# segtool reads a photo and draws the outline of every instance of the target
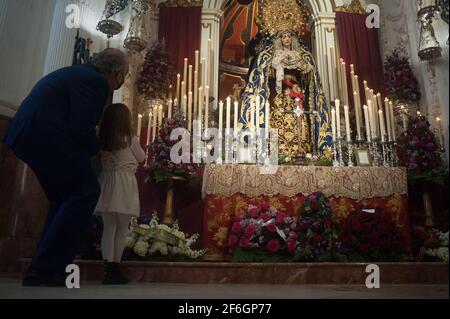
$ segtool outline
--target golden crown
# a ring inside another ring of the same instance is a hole
[[[307,23],[307,15],[304,7],[295,0],[266,0],[261,8],[257,18],[257,23],[261,32],[271,35],[274,35],[283,31],[291,31],[297,34],[302,34]]]

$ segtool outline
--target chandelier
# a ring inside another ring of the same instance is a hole
[[[422,61],[430,61],[441,57],[442,53],[442,49],[435,35],[434,29],[432,23],[433,23],[433,19],[438,12],[439,8],[435,0],[419,0],[418,20],[421,25],[420,38],[419,51],[418,55]]]
[[[97,30],[105,34],[108,38],[107,43],[108,48],[111,40],[109,39],[123,31],[123,25],[111,18],[116,14],[125,9],[128,3],[128,0],[107,0],[105,6],[101,20],[97,23]]]
[[[145,15],[151,10],[156,8],[155,4],[153,0],[131,0],[132,5],[132,9],[130,27],[126,38],[124,41],[124,48],[128,49],[132,53],[136,53],[140,52],[146,48],[148,41],[148,37],[145,26]]]

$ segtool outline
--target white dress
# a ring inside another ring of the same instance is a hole
[[[102,170],[99,177],[99,182],[101,189],[101,194],[95,212],[100,215],[107,213],[118,213],[138,217],[140,213],[139,193],[135,173],[139,163],[145,161],[145,153],[141,147],[137,137],[133,136],[131,146],[118,151],[112,152],[100,151],[101,158]]]

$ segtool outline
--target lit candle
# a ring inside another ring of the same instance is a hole
[[[438,130],[438,135],[440,147],[443,148],[444,146],[444,140],[442,127],[442,123],[440,117],[437,117],[436,119]]]
[[[184,99],[183,97],[187,94],[186,89],[186,82],[183,81],[181,84],[181,98],[180,96],[181,105],[182,109],[185,109],[186,105],[184,105]]]
[[[206,86],[205,89],[205,126],[205,130],[208,130],[209,126],[209,88],[210,90],[209,86]]]
[[[349,115],[349,107],[346,105],[344,105],[344,112],[345,120],[346,132],[347,142],[351,142],[352,141],[351,136],[350,124]]]
[[[223,136],[223,108],[224,104],[221,100],[219,103],[219,136]]]
[[[172,85],[169,85],[169,100],[172,100],[173,98],[172,91],[172,87],[173,89]]]
[[[336,100],[335,102],[336,108],[336,122],[337,138],[340,139],[341,137],[341,129],[340,112],[340,100]]]
[[[151,111],[150,113],[149,111],[148,124],[147,131],[147,135],[146,146],[149,146],[150,145],[151,131],[152,115]]]
[[[173,101],[171,100],[169,100],[168,105],[168,119],[171,119],[172,117]]]
[[[188,94],[188,130],[191,131],[192,131],[192,123],[193,117],[192,119],[193,99],[193,94],[194,93],[190,92]]]
[[[380,126],[381,132],[381,141],[384,142],[386,141],[386,131],[384,119],[384,115],[382,110],[381,109],[378,111],[379,117]]]
[[[138,116],[137,134],[137,137],[140,137],[141,136],[142,124],[142,119],[143,117],[140,113]]]
[[[397,136],[396,131],[396,122],[394,112],[394,106],[392,102],[390,100],[389,104],[389,108],[391,124],[392,136],[392,141],[395,141]]]
[[[198,113],[198,98],[199,94],[198,87],[198,71],[195,71],[194,74],[194,85],[193,94],[194,92],[193,108],[194,118],[196,118]]]
[[[369,121],[370,125],[371,137],[374,138],[376,137],[376,133],[375,129],[376,123],[374,119],[372,103],[371,99],[366,102],[368,103]]]
[[[158,125],[160,129],[162,127],[163,111],[163,107],[161,106],[159,106],[158,122],[160,124]]]
[[[153,117],[152,134],[152,141],[154,142],[156,138],[157,130],[157,109],[155,106],[153,109]]]
[[[227,101],[226,110],[226,134],[230,134],[229,133],[231,126],[231,97],[227,97],[226,103]]]
[[[331,114],[332,118],[332,131],[333,141],[336,141],[336,113],[335,108],[332,108]]]
[[[358,92],[354,92],[355,109],[355,113],[357,129],[357,140],[360,141],[362,140],[361,131],[361,107],[360,98]]]
[[[198,102],[199,96],[198,97],[199,79],[199,71],[200,73],[199,66],[200,61],[199,54],[199,50],[196,50],[195,53],[195,60],[194,79],[194,86],[193,90],[194,94],[194,109],[197,109]],[[198,113],[196,112],[195,112],[193,113]]]
[[[346,67],[346,63],[344,62],[342,62],[342,66],[343,84],[343,91],[344,103],[348,105],[349,104],[348,100],[348,89],[347,80]]]
[[[265,118],[265,128],[266,128],[265,132],[266,136],[265,134],[266,139],[269,138],[270,124],[270,105],[269,101],[266,102],[265,113],[266,111]]]
[[[368,106],[364,105],[364,110],[365,122],[366,132],[367,142],[370,143],[371,141],[371,134],[370,121],[370,117],[369,113]]]
[[[177,74],[177,81],[176,96],[176,100],[178,101],[180,100],[180,96],[181,82],[181,75],[179,74]]]
[[[201,134],[202,126],[202,119],[203,105],[203,101],[204,97],[203,94],[203,90],[201,86],[200,86],[198,90],[199,91],[198,96],[199,96],[198,107],[198,125],[200,134]]]

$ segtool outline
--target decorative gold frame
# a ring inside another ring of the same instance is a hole
[[[362,5],[360,1],[361,0],[352,0],[350,4],[337,7],[336,6],[335,12],[341,12],[357,14],[366,14],[368,13]]]

